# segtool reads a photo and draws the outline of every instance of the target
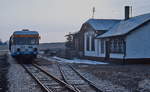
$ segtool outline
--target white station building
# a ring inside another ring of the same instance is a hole
[[[84,38],[84,56],[88,58],[99,59],[99,60],[118,61],[116,60],[123,61],[149,61],[150,59],[150,13],[149,13],[147,14],[146,14],[130,18],[128,18],[124,20],[108,20],[92,19],[87,21],[87,25],[88,24],[91,26],[86,25],[88,26],[85,25]]]

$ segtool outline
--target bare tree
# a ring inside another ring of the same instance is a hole
[[[3,43],[1,38],[0,41],[0,45],[4,44]]]
[[[69,34],[67,36],[66,34],[67,40],[66,44],[65,44],[67,48],[72,48],[73,46],[73,37],[71,33],[69,31]]]

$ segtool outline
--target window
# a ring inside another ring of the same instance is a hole
[[[39,42],[38,38],[28,37],[17,37],[13,38],[13,44],[20,45],[37,45]]]
[[[94,34],[91,39],[91,47],[92,45],[91,50],[94,51],[95,51],[95,43]]]
[[[113,53],[124,53],[124,44],[125,46],[124,41],[123,39],[113,39],[111,40],[110,41],[110,52]]]
[[[104,53],[104,40],[101,40],[101,53]]]
[[[89,36],[86,36],[86,50],[89,51],[89,40],[90,42]]]

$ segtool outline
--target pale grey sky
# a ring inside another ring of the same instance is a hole
[[[127,5],[132,5],[133,7],[133,16],[135,16],[146,13],[150,13],[150,0],[0,0],[0,38],[4,41],[8,40],[10,36],[14,31],[19,30],[26,28],[31,30],[35,30],[39,32],[41,36],[41,42],[60,42],[65,41],[64,35],[65,35],[70,32],[74,32],[79,30],[82,24],[92,16],[92,8],[94,5],[96,9],[95,18],[111,19],[112,18],[123,19],[124,17],[124,6]]]

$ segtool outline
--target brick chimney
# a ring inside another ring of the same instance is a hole
[[[125,20],[129,19],[130,17],[130,6],[125,6]]]

